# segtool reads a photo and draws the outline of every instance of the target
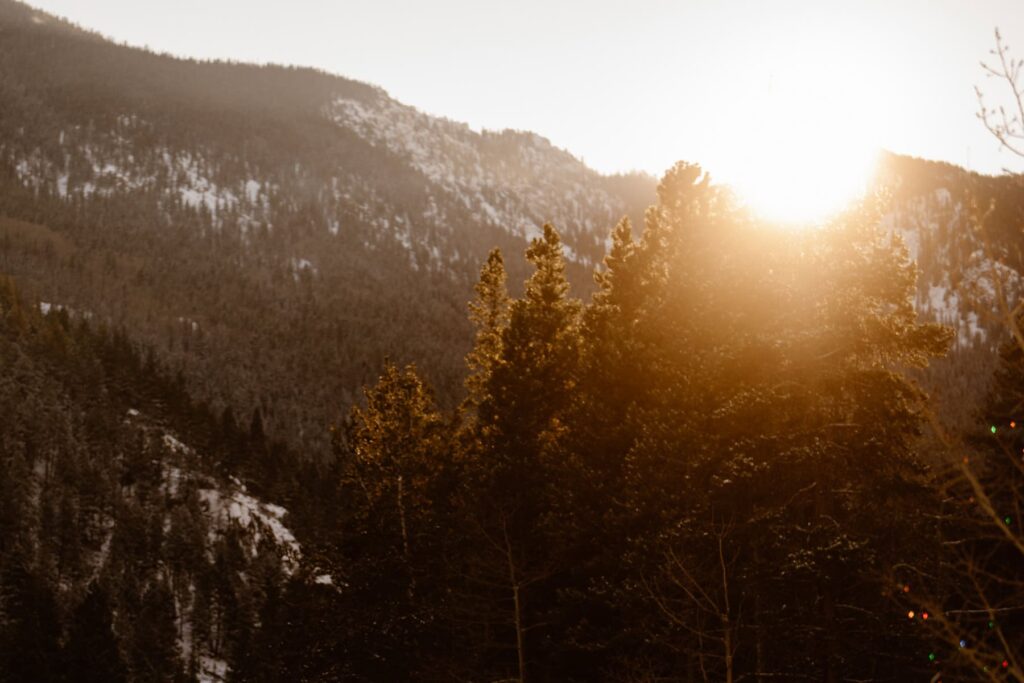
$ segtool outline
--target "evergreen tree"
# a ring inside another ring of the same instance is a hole
[[[501,355],[503,333],[508,324],[509,297],[506,286],[507,278],[500,249],[493,249],[481,270],[479,280],[475,286],[476,298],[469,305],[470,319],[476,327],[474,346],[465,359],[470,373],[465,380],[466,398],[463,404],[463,414],[475,419],[475,411],[485,395],[491,374]]]
[[[744,670],[762,673],[816,669],[825,681],[838,680],[861,667],[863,646],[876,654],[869,671],[907,670],[903,648],[885,648],[866,633],[898,634],[902,625],[885,611],[875,575],[896,558],[889,541],[901,538],[900,553],[913,547],[918,526],[908,523],[931,500],[919,482],[926,471],[911,449],[922,420],[923,396],[901,369],[923,365],[944,352],[950,332],[935,325],[919,325],[911,305],[915,273],[900,251],[889,246],[877,229],[877,215],[866,207],[852,212],[827,229],[769,245],[761,227],[723,209],[728,205],[704,192],[689,172],[672,174],[659,190],[662,206],[657,218],[668,222],[667,336],[668,385],[658,389],[688,412],[653,415],[634,453],[634,506],[656,505],[662,520],[640,547],[662,567],[638,568],[654,577],[645,584],[653,607],[679,621],[667,632],[706,665],[708,642],[714,645],[717,676],[734,681]],[[843,613],[838,604],[873,605],[863,613]],[[756,645],[737,659],[736,643],[752,639]],[[786,650],[786,640],[813,645],[800,653]]]
[[[471,492],[467,506],[478,541],[472,569],[479,584],[494,586],[490,603],[498,606],[480,618],[501,615],[496,626],[508,634],[505,647],[515,653],[515,660],[495,664],[506,673],[513,670],[520,681],[527,679],[533,653],[527,638],[545,611],[545,580],[555,573],[560,560],[551,544],[550,502],[558,492],[568,493],[564,479],[568,471],[558,455],[556,444],[573,393],[579,350],[579,302],[569,298],[560,238],[552,226],[545,224],[542,236],[532,240],[526,256],[536,269],[527,282],[523,296],[510,304],[508,326],[502,331],[500,351],[478,408],[477,435],[483,450],[468,480]]]
[[[374,652],[373,677],[406,678],[429,657],[446,594],[443,573],[450,530],[448,515],[454,493],[455,464],[450,457],[448,425],[437,409],[431,393],[418,376],[413,365],[401,370],[389,362],[376,386],[366,391],[366,406],[353,408],[342,448],[343,465],[342,486],[346,503],[342,542],[349,599],[372,606],[373,622],[360,625],[351,637],[361,659]],[[365,637],[366,644],[355,645]]]
[[[59,671],[61,626],[54,594],[38,570],[30,564],[25,547],[17,547],[5,557],[0,569],[0,680],[12,683],[56,680]]]
[[[480,405],[480,424],[488,432],[488,445],[497,461],[510,464],[533,465],[538,457],[544,439],[558,429],[558,421],[571,397],[579,348],[579,302],[569,297],[560,237],[551,225],[545,225],[543,235],[532,241],[525,255],[535,269],[527,282],[523,297],[511,302],[508,326],[502,331],[501,351],[487,384],[487,393]]]

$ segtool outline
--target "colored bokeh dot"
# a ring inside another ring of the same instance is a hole
[[[922,620],[926,620],[929,618],[929,614],[927,612],[923,612],[921,615]]]
[[[930,653],[928,655],[929,662],[930,661],[934,662],[936,658],[936,656],[934,652]]]
[[[995,626],[995,622],[993,621],[989,621],[988,623],[988,627],[989,629],[993,629]]]
[[[913,619],[915,615],[915,612],[912,610],[907,612],[907,616],[909,619]]]
[[[1005,658],[1002,662],[1002,667],[1004,668],[1008,668],[1009,664],[1008,660],[1005,660]]]
[[[993,424],[990,428],[991,433],[995,434],[997,431],[997,427],[994,425]]]
[[[907,584],[903,586],[903,591],[904,593],[908,593],[910,592],[910,588],[909,584]]]
[[[1004,516],[1004,522],[1008,525],[1010,525],[1012,521],[1012,519],[1010,516],[1006,516],[1005,518]]]
[[[965,639],[961,639],[959,642],[959,646],[960,648],[964,648],[967,646],[967,642]]]

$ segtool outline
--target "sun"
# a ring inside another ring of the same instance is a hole
[[[879,154],[878,131],[872,124],[873,114],[866,106],[858,111],[856,100],[835,101],[814,91],[814,78],[790,87],[775,86],[764,96],[750,103],[752,120],[725,138],[709,168],[718,181],[731,186],[739,199],[759,218],[784,227],[799,227],[821,223],[865,193],[877,166]]]

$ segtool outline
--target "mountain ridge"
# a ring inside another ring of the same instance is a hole
[[[569,271],[584,293],[591,286],[588,269],[602,257],[606,235],[623,214],[639,217],[654,196],[654,180],[643,176],[601,176],[539,136],[522,132],[479,133],[394,102],[380,88],[309,69],[184,60],[117,45],[54,20],[34,23],[35,11],[11,0],[0,1],[0,95],[7,104],[0,113],[0,214],[22,227],[6,227],[8,271],[36,298],[87,311],[129,329],[141,342],[157,347],[213,405],[261,406],[270,426],[295,425],[295,436],[317,434],[314,450],[327,451],[327,425],[341,420],[360,387],[375,377],[385,357],[420,363],[444,400],[457,394],[470,335],[464,307],[479,267],[492,247],[503,248],[515,290],[528,271],[523,255],[530,230],[554,221],[577,256]],[[387,128],[370,128],[331,110],[340,101],[382,114]],[[414,155],[421,129],[435,131],[429,149],[445,153],[429,167]],[[410,119],[418,128],[405,136],[380,137]],[[582,198],[566,209],[565,196]]]

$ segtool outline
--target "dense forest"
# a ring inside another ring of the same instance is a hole
[[[218,418],[128,340],[52,309],[45,317],[6,287],[3,305],[5,390],[3,559],[5,671],[10,680],[76,680],[82,660],[106,667],[98,680],[173,680],[227,670],[231,680],[769,680],[902,680],[972,664],[938,643],[926,623],[904,611],[915,599],[967,601],[964,570],[942,548],[949,542],[999,546],[971,532],[971,514],[951,514],[944,487],[951,470],[922,447],[928,397],[905,375],[947,352],[950,330],[918,321],[911,302],[916,279],[904,248],[877,229],[878,209],[862,205],[823,229],[780,239],[751,220],[695,166],[681,164],[664,177],[639,239],[628,221],[620,222],[589,302],[571,295],[558,233],[549,225],[525,253],[534,269],[518,298],[508,295],[502,254],[494,250],[481,271],[469,315],[476,329],[463,400],[455,410],[441,410],[415,368],[390,365],[345,422],[335,426],[331,464],[301,467],[285,445],[267,440],[258,411],[245,429],[229,412]],[[1009,419],[1020,410],[1021,353],[1008,346],[990,404],[992,428],[970,434],[988,477],[1011,495],[1021,472],[998,464],[999,447],[1023,445]],[[248,542],[240,525],[216,525],[215,499],[240,484],[242,476],[255,495],[286,506],[298,549]],[[1014,556],[978,548],[985,576],[1013,577]],[[999,633],[1008,651],[1021,651],[1018,615],[1000,615]]]
[[[814,229],[787,232],[762,222],[696,164],[679,162],[657,183],[646,175],[602,176],[532,133],[477,131],[400,105],[378,88],[313,70],[185,60],[118,45],[11,0],[0,4],[0,681],[624,681],[1024,681],[1024,460],[1024,316],[1020,307],[1024,194],[1018,177],[984,177],[947,164],[885,154],[874,194]]]

